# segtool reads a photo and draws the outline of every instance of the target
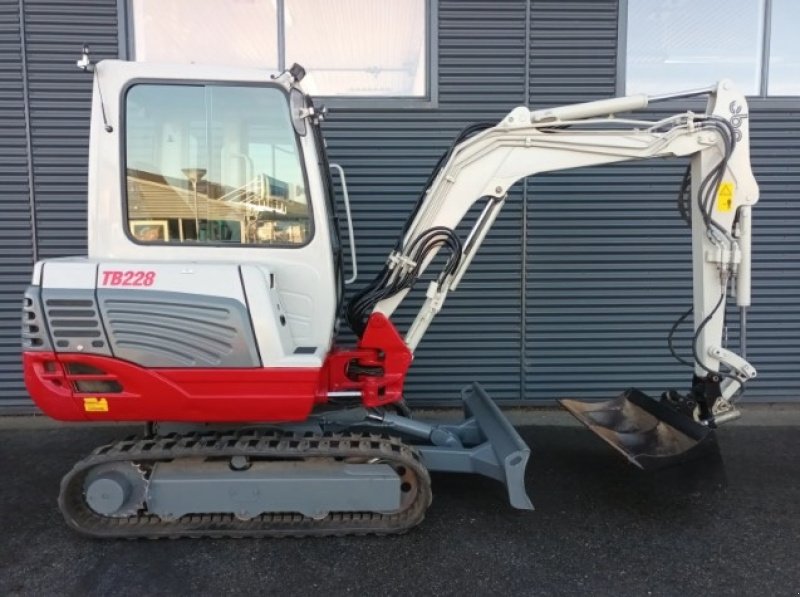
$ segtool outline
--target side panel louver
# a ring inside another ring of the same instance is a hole
[[[248,316],[244,305],[235,300],[203,295],[151,291],[99,290],[98,295],[104,323],[108,332],[113,352],[116,357],[149,367],[259,367],[260,362]]]

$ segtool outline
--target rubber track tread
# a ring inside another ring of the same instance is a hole
[[[377,535],[403,533],[422,521],[432,498],[429,475],[416,450],[397,438],[384,435],[357,433],[299,435],[290,433],[249,431],[244,433],[207,432],[149,438],[131,438],[97,448],[90,456],[78,462],[62,480],[59,498],[59,506],[68,525],[80,533],[98,538],[259,537]],[[295,513],[267,513],[248,520],[239,520],[233,514],[221,513],[190,514],[174,520],[163,520],[158,516],[144,512],[135,516],[118,518],[103,516],[92,511],[84,499],[84,479],[92,468],[105,463],[129,461],[140,465],[184,458],[227,458],[241,456],[263,459],[334,458],[376,459],[408,468],[417,475],[417,498],[403,510],[397,513],[349,512],[330,513],[327,517],[317,520]]]

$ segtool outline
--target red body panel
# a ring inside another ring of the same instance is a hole
[[[402,399],[403,384],[412,356],[396,329],[382,314],[376,314],[371,317],[364,335],[355,350],[334,349],[320,368],[192,368],[148,369],[136,364],[105,356],[79,353],[23,352],[24,377],[27,389],[35,402],[48,416],[61,420],[236,422],[285,422],[306,420],[316,403],[325,403],[329,391],[357,390],[361,392],[363,404],[370,407],[396,402]],[[80,382],[112,382],[118,385],[116,391],[82,392],[75,385]],[[347,371],[352,363],[381,370],[378,375],[354,375]],[[76,373],[89,367],[93,373]]]
[[[315,368],[267,369],[149,369],[124,361],[104,356],[75,353],[26,352],[23,356],[26,386],[37,405],[49,416],[62,420],[167,421],[296,421],[305,419],[313,407],[320,370]],[[116,381],[124,389],[120,392],[78,392],[73,384],[78,381]],[[73,363],[91,366],[106,374],[77,375],[68,373],[67,367]]]

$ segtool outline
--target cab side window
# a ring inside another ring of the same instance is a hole
[[[282,90],[272,87],[222,85],[137,84],[128,89],[125,106],[125,151],[128,230],[132,238],[138,243],[184,243],[189,244],[302,246],[311,239],[313,227],[300,152],[290,118],[286,97]]]

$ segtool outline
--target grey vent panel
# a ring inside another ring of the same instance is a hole
[[[26,351],[47,351],[52,350],[52,345],[48,334],[47,327],[42,308],[40,287],[36,286],[29,286],[24,293],[23,303],[22,324],[22,349]]]
[[[294,350],[294,354],[299,355],[308,355],[315,354],[317,350],[317,347],[300,346],[302,347],[298,347]]]
[[[53,345],[57,352],[80,352],[106,355],[111,356],[109,345],[102,325],[94,296],[94,291],[90,289],[50,289],[46,288],[41,291],[44,311]]]
[[[244,305],[236,300],[211,296],[169,292],[126,290],[98,290],[101,311],[115,356],[147,367],[259,367],[260,363],[250,322]]]

